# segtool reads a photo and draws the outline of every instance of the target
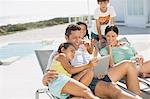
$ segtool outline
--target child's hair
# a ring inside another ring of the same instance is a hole
[[[108,1],[109,3],[109,0],[97,0],[98,4],[99,2],[103,2]]]
[[[77,25],[75,24],[71,24],[66,28],[65,35],[65,36],[69,37],[71,33],[71,31],[74,31],[79,30],[80,32],[81,28]]]
[[[86,34],[83,36],[86,37],[87,36],[89,40],[89,36],[87,24],[83,22],[80,21],[75,24],[80,25],[84,25],[86,28]]]
[[[119,31],[117,26],[113,25],[114,26],[107,26],[105,30],[105,34],[106,36],[108,32],[111,31],[115,32],[118,36],[119,32]]]
[[[66,49],[70,46],[73,46],[75,49],[75,47],[72,43],[66,42],[65,43],[61,43],[59,47],[57,52],[60,53],[62,53],[61,49],[63,48]]]

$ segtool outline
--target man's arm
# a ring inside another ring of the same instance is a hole
[[[43,85],[48,86],[48,83],[51,82],[56,78],[57,78],[58,74],[59,73],[55,70],[49,70],[49,71],[44,74],[46,75],[44,75],[42,80],[43,84]]]

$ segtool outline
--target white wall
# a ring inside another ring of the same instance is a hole
[[[124,0],[111,0],[111,4],[115,9],[117,14],[116,19],[116,21],[125,21],[125,5]]]
[[[148,0],[147,6],[148,8],[148,21],[150,24],[150,7],[149,3],[150,5],[150,0]]]

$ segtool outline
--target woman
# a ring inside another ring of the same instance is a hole
[[[113,67],[114,67],[116,63],[117,64],[123,61],[127,60],[133,63],[136,67],[140,75],[140,73],[141,73],[145,75],[149,73],[150,73],[150,60],[145,62],[144,63],[144,58],[140,55],[138,55],[138,54],[132,46],[127,42],[122,42],[117,40],[118,34],[119,32],[117,27],[115,26],[107,26],[105,31],[105,35],[108,43],[109,45],[104,48],[100,51],[101,55],[105,55],[110,54],[111,58],[110,59],[110,66]]]

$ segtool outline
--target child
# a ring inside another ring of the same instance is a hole
[[[87,24],[83,22],[77,22],[76,24],[80,26],[81,30],[80,30],[82,34],[82,39],[89,40],[90,39],[89,36]]]
[[[73,44],[71,43],[63,43],[59,46],[58,51],[58,55],[55,56],[53,61],[52,64],[51,70],[56,70],[59,74],[57,78],[51,83],[48,84],[50,90],[53,95],[58,97],[59,98],[63,99],[64,96],[65,98],[69,96],[69,94],[76,96],[83,97],[89,99],[100,99],[98,98],[92,94],[92,92],[84,85],[70,78],[72,73],[73,74],[76,73],[81,72],[80,75],[76,78],[78,78],[82,83],[83,75],[86,73],[81,71],[83,71],[88,69],[92,67],[94,65],[90,66],[91,64],[89,63],[90,65],[84,66],[77,68],[78,67],[73,67],[70,65],[70,61],[74,58],[75,50],[76,50]],[[60,94],[63,92],[68,94]],[[82,77],[79,79],[79,76]],[[92,82],[88,80],[89,81],[88,83]],[[87,76],[90,77],[90,75]],[[93,79],[93,74],[92,77]],[[87,80],[87,77],[86,78]]]
[[[113,7],[111,6],[109,6],[109,0],[97,0],[99,6],[95,11],[94,17],[96,20],[96,26],[93,28],[96,28],[92,31],[91,36],[92,39],[97,39],[95,40],[100,41],[101,45],[103,42],[106,42],[106,40],[104,36],[103,37],[105,30],[105,28],[109,25],[113,25],[114,23],[114,19],[116,15],[116,13]],[[105,47],[105,44],[104,45]],[[103,48],[103,45],[102,46]]]
[[[79,25],[80,29],[81,27],[80,31],[82,36],[83,42],[84,40],[84,45],[86,49],[84,50],[87,50],[89,54],[94,54],[92,53],[96,51],[93,50],[95,50],[94,46],[96,42],[95,41],[93,38],[90,42],[88,42],[89,40],[89,36],[88,31],[87,24],[83,22],[77,22],[76,24]],[[94,57],[98,57],[96,56],[94,55]],[[91,57],[88,58],[91,59]]]

